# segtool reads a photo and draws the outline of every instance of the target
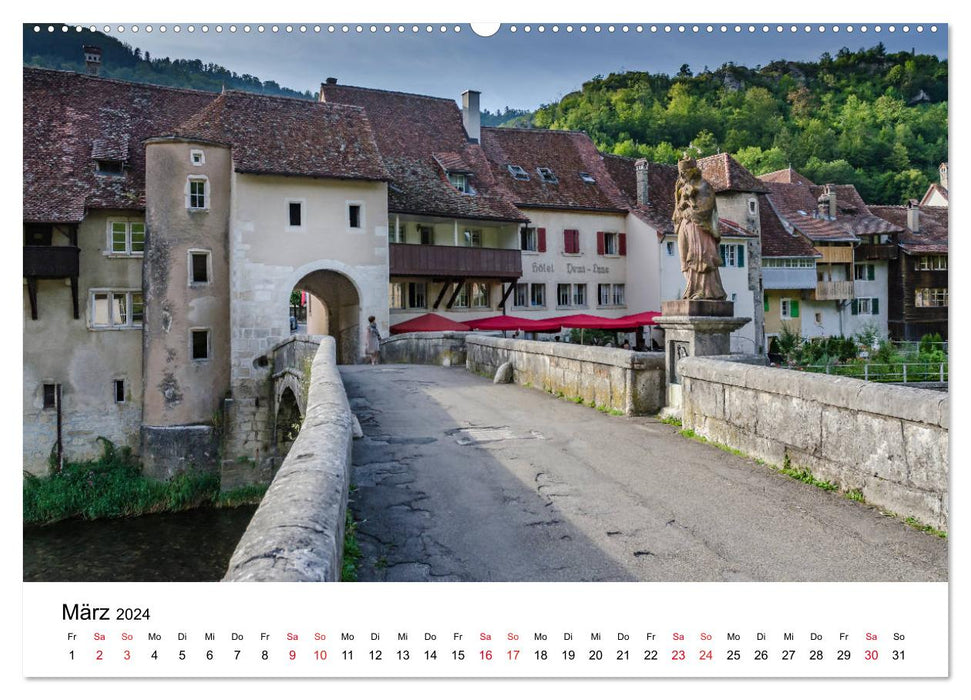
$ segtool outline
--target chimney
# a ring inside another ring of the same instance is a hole
[[[325,81],[326,86],[327,85],[335,85],[338,83],[338,79],[334,77],[327,77]]]
[[[920,210],[917,200],[912,199],[908,201],[907,214],[907,227],[914,233],[920,233]]]
[[[475,143],[479,143],[480,137],[480,92],[473,90],[467,90],[462,93],[462,112],[463,124],[467,133],[469,140]]]
[[[650,162],[646,159],[638,159],[635,164],[636,178],[636,197],[638,205],[645,206],[650,203],[649,194],[649,174]]]
[[[941,187],[947,190],[948,188],[948,163],[941,163],[939,168],[940,182]]]
[[[828,183],[825,187],[825,191],[828,195],[829,210],[828,215],[830,220],[836,220],[837,216],[837,194],[834,186]]]
[[[102,50],[100,47],[91,45],[84,45],[83,49],[86,71],[87,75],[97,76],[99,75],[102,57]]]

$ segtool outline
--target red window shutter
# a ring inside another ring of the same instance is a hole
[[[546,228],[537,228],[538,248],[538,252],[546,252]]]
[[[619,254],[622,256],[626,256],[627,250],[626,233],[619,233]]]
[[[597,231],[597,255],[605,255],[605,236],[603,231]]]
[[[579,253],[579,232],[576,230],[568,229],[564,231],[564,253],[573,254]]]

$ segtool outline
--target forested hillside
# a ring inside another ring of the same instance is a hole
[[[727,151],[758,175],[791,165],[817,183],[854,183],[868,203],[902,203],[908,198],[922,196],[930,182],[937,179],[937,166],[947,159],[947,61],[932,56],[907,53],[887,54],[882,45],[863,51],[842,50],[834,57],[825,53],[817,63],[780,61],[752,69],[731,64],[694,74],[686,64],[676,76],[635,72],[596,77],[583,85],[582,89],[538,110],[531,121],[535,127],[585,130],[603,151],[644,158],[672,164],[690,145],[700,156]]]
[[[82,44],[98,45],[104,53],[100,76],[137,82],[218,92],[223,88],[243,90],[256,93],[313,99],[314,95],[308,91],[302,93],[282,86],[273,81],[261,81],[258,77],[246,74],[240,75],[219,65],[198,60],[155,58],[115,38],[99,32],[76,32],[72,26],[65,32],[61,30],[62,25],[54,25],[55,31],[33,32],[33,25],[23,25],[23,60],[25,65],[84,72],[85,68],[82,51]]]

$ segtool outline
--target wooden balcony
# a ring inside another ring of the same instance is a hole
[[[391,276],[410,276],[452,278],[488,278],[510,280],[518,279],[522,274],[521,252],[517,249],[504,249],[427,245],[397,244],[389,244],[390,252],[389,268]]]
[[[854,282],[851,280],[847,281],[821,281],[817,282],[815,296],[817,300],[841,300],[854,298]]]
[[[856,260],[896,260],[898,256],[898,246],[894,244],[861,244],[856,248],[855,255]]]
[[[79,246],[23,246],[23,276],[50,279],[74,277],[79,276]]]
[[[816,249],[823,257],[817,260],[817,265],[822,264],[829,264],[850,263],[854,263],[854,251],[852,246],[846,245],[840,246],[817,246]]]
[[[79,275],[79,247],[75,245],[65,246],[36,246],[24,245],[23,275],[26,279],[31,310],[31,319],[38,320],[38,280],[66,278],[70,280],[73,311],[73,318],[79,319],[78,281]]]

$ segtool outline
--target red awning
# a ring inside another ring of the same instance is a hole
[[[392,334],[412,332],[457,331],[467,331],[471,330],[469,325],[452,320],[434,313],[428,313],[391,326],[390,330]]]
[[[662,315],[661,312],[648,311],[635,314],[633,314],[619,318],[617,321],[623,321],[635,327],[650,325],[656,325],[656,319]]]
[[[474,329],[490,331],[514,331],[519,330],[525,332],[551,332],[560,330],[561,326],[556,320],[529,319],[508,315],[500,315],[486,318],[472,320],[467,323]]]
[[[556,322],[567,328],[609,330],[619,330],[639,327],[645,325],[651,325],[655,323],[654,319],[659,316],[660,312],[643,312],[619,318],[607,318],[585,314],[578,314],[547,319],[548,322]]]

